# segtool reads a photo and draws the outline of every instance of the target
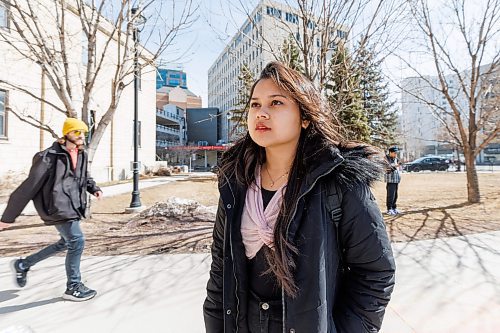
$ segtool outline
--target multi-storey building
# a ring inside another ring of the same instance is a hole
[[[442,155],[450,154],[452,150],[457,148],[446,127],[456,130],[456,121],[452,115],[452,111],[446,98],[436,87],[441,87],[438,78],[433,76],[425,77],[411,77],[403,79],[401,85],[402,89],[400,126],[403,137],[405,158],[411,159],[430,154]],[[449,93],[458,109],[463,115],[464,127],[468,126],[466,122],[469,111],[469,103],[462,89],[457,75],[449,75],[444,78],[447,84]],[[495,92],[500,91],[500,82],[497,74],[493,73],[487,78],[488,82],[478,84],[487,84],[486,92],[478,101],[478,112],[487,112],[493,98],[497,98]],[[494,140],[492,144],[477,156],[477,163],[484,163],[494,156],[500,140]],[[465,71],[460,74],[465,82],[470,82],[470,71]],[[489,65],[481,67],[479,71],[483,72],[488,69]],[[500,113],[492,116],[500,120]]]
[[[157,70],[158,74],[157,75],[156,86],[156,90],[164,86],[171,87],[175,87],[179,86],[182,88],[187,88],[187,79],[185,71],[165,68],[160,66]]]
[[[403,152],[405,159],[409,160],[420,157],[426,154],[430,148],[432,150],[437,150],[440,142],[439,138],[445,134],[445,129],[435,113],[439,112],[437,106],[445,108],[448,105],[442,94],[431,87],[428,81],[438,85],[437,78],[431,77],[422,78],[418,77],[405,78],[402,82],[401,113],[400,121],[401,123],[401,132],[403,136],[402,140],[404,144]],[[434,106],[430,105],[429,103],[436,105]]]
[[[17,32],[6,7],[0,1],[0,28],[2,36],[0,40],[0,146],[0,178],[4,180],[10,176],[14,183],[24,178],[30,166],[34,154],[50,146],[55,139],[50,133],[21,121],[14,113],[46,124],[55,131],[54,135],[61,135],[61,128],[66,116],[60,110],[65,108],[57,94],[35,60],[21,56],[15,48],[9,45],[6,41],[15,40],[18,48],[26,48]],[[131,162],[133,158],[134,88],[131,83],[125,87],[112,120],[101,139],[92,163],[92,176],[98,181],[109,181],[131,177]],[[142,71],[139,95],[139,158],[143,167],[152,166],[155,162],[155,69],[148,66]],[[70,2],[67,2],[65,20],[67,32],[66,48],[67,54],[68,79],[71,83],[80,82],[85,76],[88,64],[87,41],[81,37],[84,35],[80,18]],[[99,122],[104,115],[110,103],[111,83],[115,74],[118,47],[123,41],[111,39],[89,103],[90,115],[89,123]],[[59,33],[55,21],[55,13],[48,12],[55,2],[48,0],[29,1],[37,12],[40,26],[47,27],[44,31],[47,35],[45,42],[50,49],[59,38]],[[98,50],[102,50],[109,37],[110,27],[106,25],[108,21],[102,20],[102,29],[98,29],[96,38]],[[73,106],[80,118],[82,105],[82,89],[73,89]]]
[[[229,137],[232,130],[231,111],[239,107],[238,92],[242,84],[238,78],[244,64],[253,72],[255,79],[266,64],[271,61],[276,60],[276,54],[283,45],[284,41],[291,37],[297,40],[301,40],[301,20],[297,10],[285,4],[267,0],[262,0],[249,16],[215,61],[208,71],[208,106],[220,108],[221,114],[221,125],[222,141],[226,142],[231,141]],[[346,30],[340,27],[334,27],[334,34],[339,38],[346,38]],[[313,44],[313,48],[319,49],[321,45],[318,38]],[[314,20],[307,22],[308,28],[314,28]]]
[[[173,70],[159,67],[158,71],[160,76],[157,79],[156,104],[156,159],[176,162],[180,158],[177,153],[173,154],[168,152],[167,148],[174,146],[182,146],[187,144],[187,132],[186,109],[191,108],[201,108],[202,104],[202,98],[196,95],[187,88],[186,81],[186,75],[183,71],[177,70]]]
[[[202,100],[200,96],[198,96],[186,88],[176,87],[169,87],[165,86],[160,88],[156,92],[156,108],[162,109],[164,105],[170,104],[174,104],[181,108],[185,110],[188,108],[202,108]]]
[[[166,148],[172,146],[181,146],[186,144],[187,140],[187,131],[186,114],[185,110],[173,104],[167,104],[161,109],[157,109],[156,116],[156,150],[157,160],[167,160],[167,153]]]

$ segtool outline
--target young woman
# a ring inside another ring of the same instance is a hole
[[[330,111],[311,82],[301,74],[273,61],[267,65],[252,88],[247,123],[249,132],[222,157],[219,173],[220,201],[213,234],[212,262],[204,307],[206,332],[260,332],[321,333],[338,332],[357,333],[378,331],[394,285],[395,264],[382,215],[368,186],[383,173],[383,162],[375,159],[377,151],[369,146],[355,143],[343,144]],[[341,209],[332,218],[330,208],[336,199]]]

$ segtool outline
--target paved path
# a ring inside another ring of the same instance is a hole
[[[182,175],[176,175],[169,177],[157,177],[150,179],[144,179],[139,181],[139,190],[145,189],[151,187],[162,185],[180,180],[184,180],[191,177],[200,177],[209,175],[213,176],[214,174],[210,172],[199,172]],[[122,194],[127,193],[132,193],[133,188],[133,184],[130,180],[130,182],[102,187],[103,192],[105,197],[113,196]],[[30,201],[24,210],[22,214],[26,215],[30,215],[37,214],[32,201]],[[2,214],[7,204],[5,203],[0,203],[0,215]],[[95,199],[96,198],[90,195],[91,199]]]
[[[93,257],[85,257],[82,263],[84,282],[99,291],[97,297],[91,301],[80,303],[64,301],[60,297],[65,288],[64,257],[51,258],[34,267],[29,275],[28,286],[21,290],[15,288],[8,265],[13,258],[0,258],[0,333],[26,332],[47,333],[71,332],[76,333],[119,333],[138,332],[195,333],[204,332],[202,309],[210,261],[209,254],[177,255]],[[500,231],[461,237],[393,244],[398,267],[396,288],[384,322],[383,333],[477,333],[497,333],[500,329]]]

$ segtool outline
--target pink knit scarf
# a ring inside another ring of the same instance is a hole
[[[280,209],[286,183],[279,188],[264,210],[261,187],[261,168],[257,168],[255,183],[250,186],[247,191],[244,209],[242,214],[241,227],[242,238],[247,258],[252,259],[264,244],[272,249],[274,245],[274,229]]]

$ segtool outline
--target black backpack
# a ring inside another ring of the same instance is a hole
[[[339,266],[342,273],[346,272],[347,268],[345,264],[344,256],[344,252],[345,252],[340,234],[340,230],[339,226],[342,218],[342,193],[340,189],[337,185],[335,181],[330,180],[326,182],[327,197],[326,204],[327,212],[333,224],[336,236],[337,245],[337,249],[339,254]]]

